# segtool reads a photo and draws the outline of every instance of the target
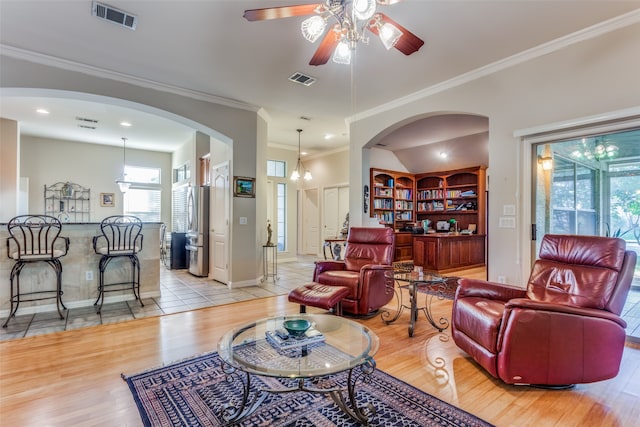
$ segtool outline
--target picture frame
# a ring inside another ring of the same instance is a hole
[[[244,197],[255,198],[255,178],[234,176],[234,197]]]
[[[100,193],[100,205],[103,207],[114,207],[115,205],[115,193]]]

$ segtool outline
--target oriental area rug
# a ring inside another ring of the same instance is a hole
[[[225,405],[240,398],[242,393],[239,384],[228,382],[221,366],[221,360],[217,353],[211,353],[156,369],[130,376],[123,376],[130,388],[145,426],[218,426],[225,425],[221,412]],[[376,412],[370,419],[370,426],[492,426],[475,416],[436,398],[380,370],[375,370],[367,382],[359,383],[356,390],[358,406],[372,405]],[[300,391],[286,394],[269,394],[253,414],[241,422],[240,426],[336,426],[347,427],[360,425],[343,413],[328,395]],[[251,390],[282,386],[291,387],[291,380],[251,376]],[[347,375],[343,373],[332,379],[338,383],[345,380],[336,377]]]

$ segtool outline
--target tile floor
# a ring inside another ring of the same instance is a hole
[[[271,278],[257,286],[229,289],[223,284],[204,278],[195,277],[184,270],[169,270],[162,266],[160,275],[161,297],[143,299],[144,307],[134,300],[104,304],[101,314],[97,314],[95,307],[71,308],[65,313],[65,319],[60,319],[56,311],[21,315],[19,309],[15,318],[11,319],[7,328],[0,328],[0,341],[8,340],[67,330],[173,313],[243,301],[251,299],[287,294],[292,289],[310,281],[313,273],[314,261],[318,258],[310,257],[299,257],[297,262],[284,262],[278,264],[278,281]]]
[[[100,315],[96,314],[95,306],[69,309],[64,320],[59,318],[56,311],[24,315],[19,314],[10,321],[7,328],[0,328],[0,341],[20,338],[90,326],[112,323],[152,316],[167,314],[265,297],[286,294],[292,289],[311,280],[315,257],[299,257],[297,262],[285,262],[277,264],[279,280],[275,281],[271,278],[259,286],[231,289],[224,285],[208,279],[193,276],[185,270],[171,270],[161,267],[161,296],[157,298],[148,298],[143,300],[145,306],[141,307],[136,300],[105,304]],[[633,341],[640,342],[640,285],[633,287],[629,294],[622,314],[627,324],[627,334]],[[634,285],[639,281],[635,279]]]

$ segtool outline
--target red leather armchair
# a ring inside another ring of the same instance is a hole
[[[560,386],[599,381],[615,377],[618,373],[625,340],[625,321],[620,317],[632,280],[637,256],[633,251],[626,251],[623,239],[590,236],[546,235],[541,244],[539,259],[535,262],[525,289],[473,279],[460,279],[453,306],[452,317],[452,335],[456,344],[492,375],[509,384],[522,384]]]
[[[342,301],[342,308],[344,312],[356,315],[365,315],[375,311],[389,302],[393,296],[393,289],[386,285],[385,271],[392,269],[395,240],[394,230],[390,228],[376,228],[352,227],[349,231],[346,246],[344,261],[320,261],[316,263],[313,281],[322,284],[332,286],[344,286],[349,288],[349,293]]]

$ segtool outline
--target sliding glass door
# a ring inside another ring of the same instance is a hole
[[[535,250],[532,259],[536,258],[539,248],[538,244],[544,234],[608,235],[622,237],[627,241],[627,245],[636,248],[640,246],[640,129],[601,135],[594,135],[533,145],[534,171],[534,206],[532,235],[536,241]]]

